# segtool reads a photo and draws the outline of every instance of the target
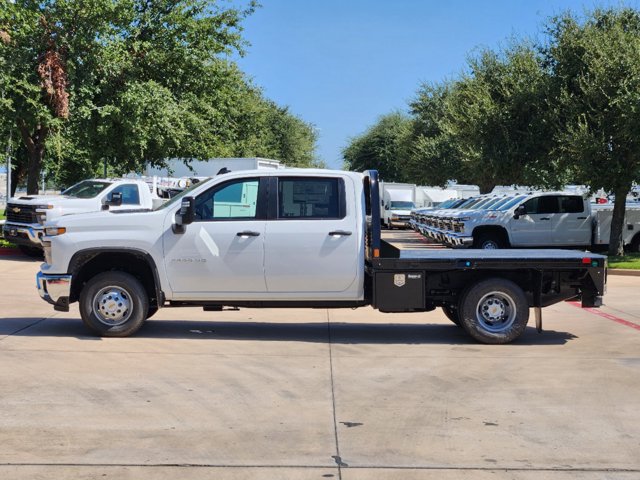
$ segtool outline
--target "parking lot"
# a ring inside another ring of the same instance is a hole
[[[205,312],[198,308],[162,309],[135,337],[108,339],[89,336],[81,323],[76,304],[69,313],[55,312],[37,296],[34,278],[39,262],[16,256],[0,257],[0,376],[0,479],[68,478],[189,479],[323,479],[638,479],[640,470],[640,277],[609,276],[605,308],[587,312],[568,302],[544,309],[544,334],[537,334],[532,326],[516,344],[492,346],[476,344],[438,310],[424,314],[382,314],[367,308],[356,310],[232,310]]]

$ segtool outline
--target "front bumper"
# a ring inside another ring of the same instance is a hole
[[[2,229],[4,238],[9,241],[18,245],[23,245],[33,247],[42,248],[41,239],[44,234],[43,227],[35,227],[28,225],[8,223],[10,224],[5,223]]]
[[[57,275],[45,274],[38,272],[36,279],[38,292],[42,299],[53,305],[55,310],[62,311],[69,311],[69,303],[72,275]]]

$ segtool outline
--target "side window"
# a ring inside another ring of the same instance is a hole
[[[122,193],[122,205],[140,205],[140,197],[138,187],[138,185],[134,184],[125,184],[117,187],[113,189],[112,193],[117,192]]]
[[[278,218],[283,219],[324,219],[334,219],[345,218],[346,212],[344,194],[344,184],[342,179],[336,178],[290,177],[280,177],[278,183]]]
[[[538,205],[538,213],[543,214],[559,213],[558,196],[541,196]]]
[[[243,180],[232,181],[216,187],[198,196],[195,203],[195,220],[218,220],[239,219],[256,218],[259,183],[259,179],[241,179]]]
[[[584,203],[582,197],[578,196],[561,196],[560,199],[560,213],[580,213],[584,212]]]
[[[542,196],[540,197],[535,197],[524,203],[526,214],[544,214],[557,213],[559,212],[558,205],[558,196]]]
[[[522,205],[524,205],[525,213],[528,214],[537,214],[538,212],[538,205],[540,197],[536,197],[527,201]]]

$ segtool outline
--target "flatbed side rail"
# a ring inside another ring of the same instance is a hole
[[[363,182],[365,201],[366,229],[365,242],[365,259],[369,262],[380,257],[381,245],[380,203],[379,182],[377,170],[368,170],[362,173],[364,174]]]

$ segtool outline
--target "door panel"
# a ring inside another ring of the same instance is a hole
[[[540,196],[531,199],[524,203],[526,214],[521,216],[517,219],[513,218],[510,219],[510,230],[512,237],[511,242],[513,246],[548,246],[552,244],[552,228],[554,215],[557,214],[558,196]]]
[[[265,222],[263,212],[266,206],[259,203],[259,180],[255,178],[226,182],[196,196],[196,220],[191,224],[186,226],[184,234],[176,234],[171,230],[172,217],[167,218],[164,237],[165,264],[171,287],[176,297],[187,299],[191,296],[199,298],[220,299],[243,298],[248,293],[265,292],[264,257]]]
[[[265,269],[268,292],[307,293],[309,298],[324,298],[338,292],[344,292],[351,289],[358,290],[356,283],[359,271],[361,233],[355,218],[355,212],[346,212],[345,183],[350,178],[304,177],[279,177],[277,185],[277,206],[274,218],[266,222]],[[352,186],[347,191],[354,191]]]
[[[592,229],[593,220],[585,207],[583,198],[579,196],[568,195],[560,197],[560,213],[554,215],[552,229],[552,239],[554,245],[578,246],[591,245]]]

